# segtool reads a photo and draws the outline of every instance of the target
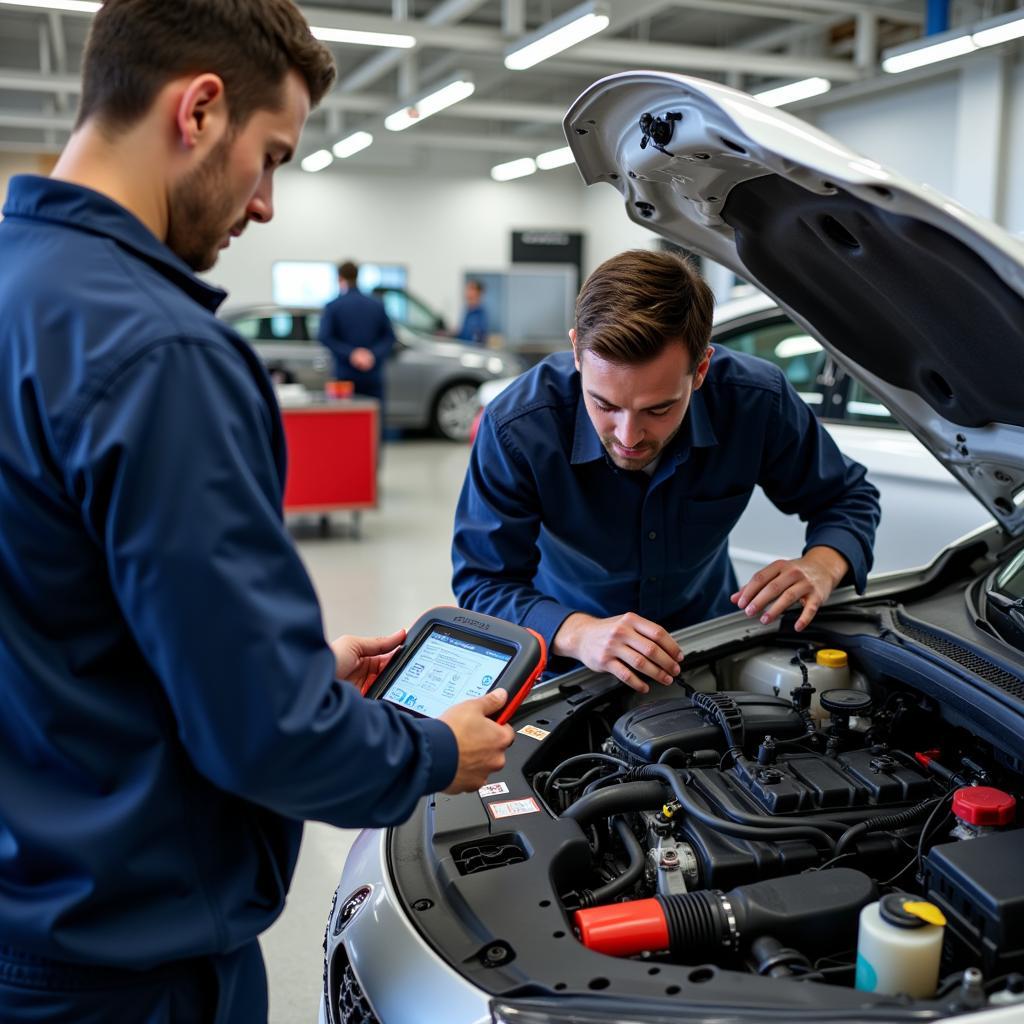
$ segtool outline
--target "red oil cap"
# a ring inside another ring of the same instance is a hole
[[[977,826],[1001,826],[1010,824],[1014,821],[1016,801],[1014,797],[1003,791],[990,787],[963,787],[955,792],[953,799],[952,809],[955,816],[969,824]]]
[[[663,908],[656,899],[644,899],[576,911],[574,921],[584,945],[595,951],[614,956],[630,956],[645,951],[659,951],[669,948],[668,925]]]

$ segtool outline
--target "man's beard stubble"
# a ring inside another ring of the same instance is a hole
[[[221,244],[236,223],[233,218],[236,202],[227,193],[227,166],[232,140],[230,134],[220,141],[204,162],[183,179],[170,194],[168,228],[166,245],[194,271],[201,272],[212,268],[217,260]]]

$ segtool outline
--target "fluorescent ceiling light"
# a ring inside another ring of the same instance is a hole
[[[92,14],[97,12],[102,4],[93,0],[0,0],[0,6],[10,6],[72,12],[84,14]]]
[[[416,38],[412,35],[361,31],[314,26],[310,26],[310,31],[318,40],[345,44],[400,48],[406,49],[416,46]]]
[[[574,157],[570,148],[566,146],[539,154],[536,159],[537,167],[542,170],[546,170],[553,169],[574,163]]]
[[[333,163],[334,158],[329,150],[321,149],[309,155],[302,160],[300,165],[303,171],[314,173],[324,169]]]
[[[784,359],[806,355],[815,354],[822,351],[822,347],[817,340],[808,335],[795,335],[784,339],[776,345],[774,353],[777,358]]]
[[[1010,41],[1024,36],[1024,14],[1016,10],[1010,20],[1000,19],[1000,23],[991,26],[974,32],[972,39],[976,46],[984,47]]]
[[[609,17],[604,7],[593,3],[587,3],[575,8],[519,41],[505,57],[504,64],[508,70],[525,70],[558,53],[575,45],[605,29],[609,23]]]
[[[345,159],[361,151],[373,143],[373,135],[365,131],[357,131],[336,143],[332,148],[333,155],[340,159]]]
[[[826,93],[831,89],[831,82],[824,78],[818,77],[813,77],[753,94],[755,98],[769,106],[776,107]]]
[[[537,169],[537,163],[531,158],[527,157],[514,160],[494,166],[490,173],[493,180],[501,182],[508,181],[535,173]]]
[[[883,70],[889,73],[898,73],[924,66],[944,60],[960,56],[973,51],[977,48],[970,35],[962,35],[929,45],[891,54],[883,58],[882,65]]]
[[[465,77],[460,77],[443,87],[427,95],[408,106],[395,111],[385,119],[385,127],[392,131],[401,131],[448,107],[469,97],[475,90],[474,82]]]

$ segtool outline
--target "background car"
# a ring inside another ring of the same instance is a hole
[[[476,390],[486,380],[521,373],[522,363],[514,356],[415,330],[395,321],[396,347],[385,368],[386,384],[385,426],[395,428],[428,429],[445,439],[467,441],[476,411]],[[322,391],[327,380],[333,376],[332,358],[328,350],[317,340],[321,311],[268,305],[226,311],[222,317],[249,342],[271,373],[283,377],[285,383],[299,383],[313,391]]]
[[[989,520],[981,506],[917,439],[900,425],[886,408],[861,383],[846,373],[812,336],[785,314],[769,296],[749,287],[746,293],[716,307],[711,344],[752,354],[778,365],[801,398],[814,410],[845,455],[867,466],[869,478],[881,494],[882,516],[875,543],[873,572],[887,572],[929,563],[939,549]],[[794,516],[784,515],[758,487],[729,538],[730,555],[741,583],[776,559],[796,557],[804,544],[804,524]],[[513,381],[498,379],[482,384],[477,394],[478,411],[474,425],[474,435],[484,408]]]

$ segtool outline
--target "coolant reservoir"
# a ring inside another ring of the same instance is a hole
[[[893,893],[863,908],[860,916],[855,987],[861,990],[895,995],[905,993],[917,998],[932,998],[937,987],[946,920],[940,910],[932,904],[907,894]]]
[[[770,651],[750,657],[740,665],[736,680],[736,689],[789,699],[791,691],[802,684],[803,678],[798,655],[791,649]],[[809,710],[816,721],[828,716],[820,704],[820,693],[834,689],[849,689],[868,690],[859,674],[851,673],[847,653],[832,647],[816,650],[814,662],[804,662],[810,684],[816,689]]]

